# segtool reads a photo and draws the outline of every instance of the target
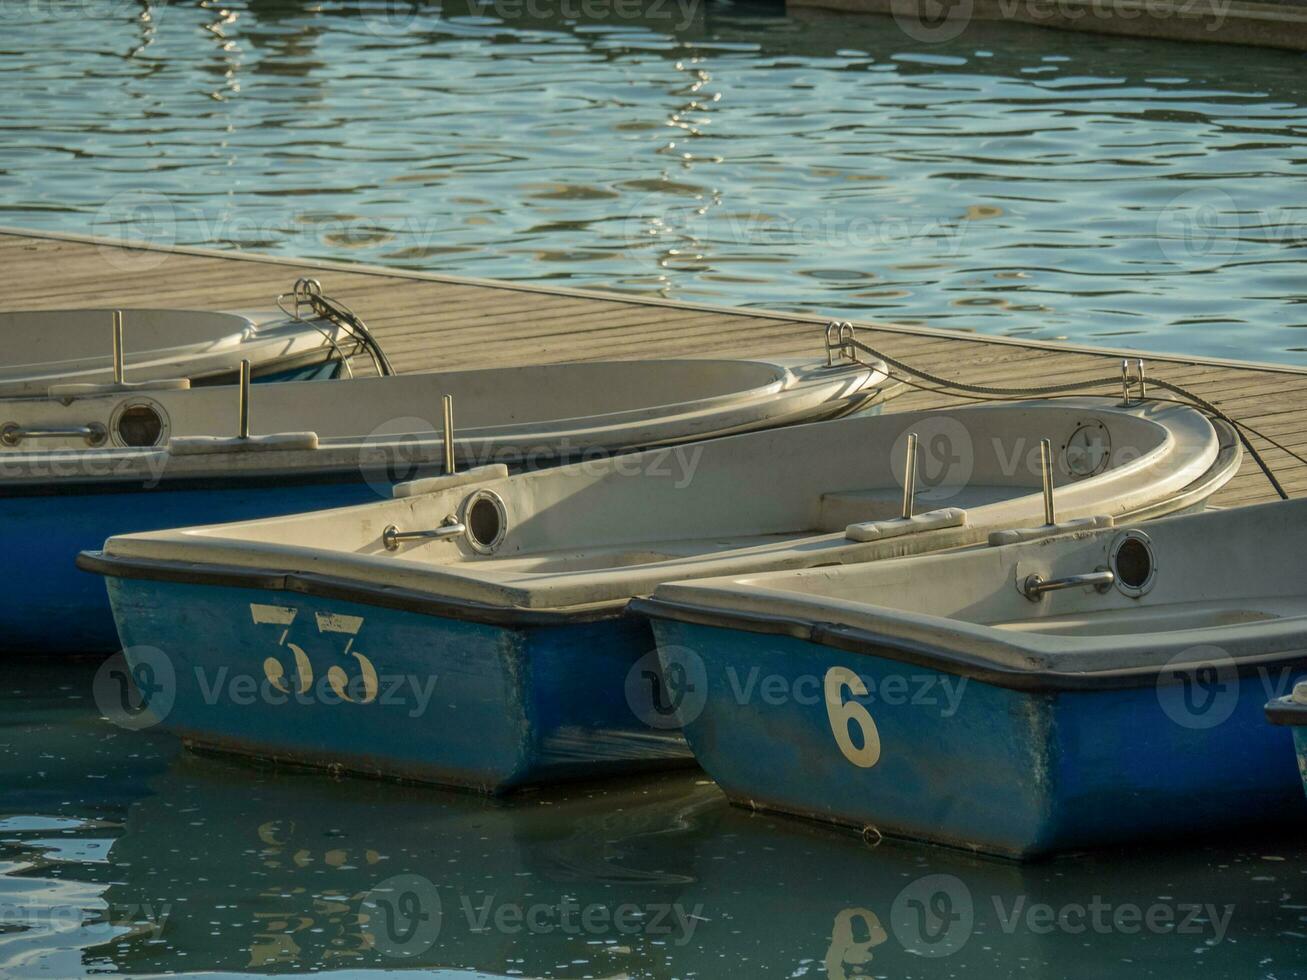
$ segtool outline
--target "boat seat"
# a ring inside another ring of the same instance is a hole
[[[316,450],[320,444],[316,432],[287,432],[245,437],[188,436],[172,438],[167,445],[168,452],[175,456],[198,455],[212,453],[270,451]]]
[[[1114,526],[1114,518],[1107,515],[1079,518],[1053,524],[1032,527],[1005,529],[991,532],[988,537],[988,544],[994,547],[1035,540],[1057,535],[1110,527]]]
[[[868,542],[910,534],[966,525],[966,511],[959,508],[942,508],[905,518],[900,516],[884,520],[855,523],[848,525],[845,530],[845,536],[851,541]]]
[[[392,490],[392,497],[398,499],[453,488],[460,486],[508,477],[508,467],[503,464],[488,464],[452,474],[416,479],[395,484]]]

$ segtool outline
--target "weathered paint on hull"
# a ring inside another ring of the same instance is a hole
[[[1236,709],[1221,725],[1205,730],[1178,724],[1165,713],[1155,686],[1096,691],[1030,692],[1003,688],[891,658],[853,654],[798,639],[658,619],[653,624],[665,673],[692,651],[703,660],[705,695],[701,709],[684,708],[681,718],[687,740],[700,763],[734,802],[847,826],[1021,859],[1151,838],[1171,838],[1257,823],[1304,820],[1307,811],[1283,732],[1266,724],[1261,712],[1265,694],[1262,676],[1244,676]],[[861,703],[874,723],[881,750],[871,765],[856,719],[851,702]],[[865,698],[839,686],[829,709],[826,683],[832,670],[856,673],[869,693]],[[842,749],[835,731],[842,723],[849,734]]]
[[[237,486],[227,489],[156,489],[40,495],[0,498],[1,571],[8,591],[1,624],[4,650],[52,654],[106,653],[119,649],[118,638],[102,578],[78,570],[74,564],[80,551],[98,549],[113,534],[171,528],[210,521],[236,521],[378,500],[376,492],[360,478],[343,483],[281,486]]]
[[[109,593],[132,671],[147,664],[148,675],[174,692],[161,723],[195,746],[366,775],[438,783],[498,794],[531,784],[694,764],[681,735],[643,726],[627,705],[623,688],[631,666],[653,647],[646,622],[627,616],[557,625],[505,627],[287,592],[109,577]]]

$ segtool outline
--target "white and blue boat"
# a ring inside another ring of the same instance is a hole
[[[306,312],[302,317],[281,311],[215,311],[127,308],[0,312],[0,333],[15,356],[0,367],[0,398],[59,398],[96,391],[166,389],[237,382],[242,360],[249,361],[255,381],[317,380],[337,377],[347,359],[361,352],[363,339],[345,326]]]
[[[637,608],[653,619],[664,670],[697,675],[702,687],[680,720],[697,759],[734,802],[851,827],[870,837],[906,837],[1020,859],[1149,839],[1173,840],[1307,818],[1287,732],[1266,724],[1261,714],[1268,693],[1286,692],[1307,668],[1307,500],[1069,532],[1048,528],[1000,533],[992,545],[886,563],[668,584]]]
[[[387,502],[256,521],[114,537],[80,565],[105,577],[128,663],[154,691],[160,719],[192,745],[361,773],[444,783],[497,793],[552,780],[679,764],[689,759],[645,618],[628,612],[629,600],[679,579],[864,562],[977,543],[992,529],[1028,525],[1043,512],[1039,441],[1052,437],[1060,502],[1066,518],[1144,517],[1197,507],[1238,468],[1240,453],[1232,430],[1180,405],[1085,398],[860,417],[738,435],[685,446],[517,474],[483,469],[406,484]],[[923,445],[915,481],[895,465],[914,436]],[[904,485],[917,487],[922,511],[902,519]]]
[[[1275,699],[1266,705],[1266,715],[1273,724],[1288,727],[1292,732],[1297,763],[1305,792],[1307,792],[1307,680],[1297,684],[1291,694]]]
[[[880,368],[840,360],[685,360],[603,362],[356,379],[323,384],[275,383],[254,385],[243,402],[238,387],[77,389],[59,398],[0,399],[0,509],[4,546],[0,567],[11,586],[3,622],[5,649],[61,653],[112,651],[119,645],[102,584],[76,571],[76,555],[115,534],[328,508],[389,497],[392,484],[444,471],[445,457],[443,399],[450,398],[459,418],[451,449],[457,465],[497,464],[525,468],[877,408],[889,387]]]

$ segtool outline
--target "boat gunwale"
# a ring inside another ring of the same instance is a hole
[[[102,551],[81,551],[75,561],[80,570],[110,578],[158,581],[185,584],[288,592],[430,616],[511,628],[573,625],[621,618],[628,615],[628,598],[556,609],[531,609],[515,606],[497,606],[449,596],[438,597],[402,587],[373,585],[335,576],[306,572],[249,568],[107,555]]]
[[[1275,725],[1291,727],[1307,727],[1307,704],[1295,702],[1289,697],[1281,697],[1267,703],[1264,710],[1268,721]]]
[[[708,607],[679,600],[638,597],[630,601],[630,611],[648,618],[758,634],[783,636],[846,652],[892,660],[952,674],[992,686],[1029,693],[1073,693],[1148,687],[1158,684],[1164,672],[1175,672],[1174,663],[1114,668],[1090,672],[1071,672],[1042,667],[1002,667],[989,661],[940,650],[935,644],[866,628],[801,617]],[[1304,660],[1301,647],[1237,659],[1234,667],[1240,677],[1255,675],[1260,667]]]

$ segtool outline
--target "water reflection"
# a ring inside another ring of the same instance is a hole
[[[5,788],[0,803],[0,975],[77,977],[91,972],[241,974],[445,970],[451,974],[580,978],[598,976],[1006,977],[1018,974],[1061,980],[1116,978],[1193,976],[1282,978],[1296,975],[1307,934],[1307,847],[1292,839],[1103,854],[1030,866],[982,860],[935,848],[885,844],[872,848],[855,836],[729,807],[701,773],[574,787],[504,803],[430,789],[261,769],[223,759],[180,753],[166,736],[120,732],[95,718],[88,697],[90,669],[25,665],[0,697]]]
[[[876,315],[982,331],[1307,362],[1296,329],[1307,323],[1296,300],[1307,218],[1293,191],[1307,109],[1307,78],[1295,53],[1153,43],[976,23],[951,42],[925,45],[903,35],[889,18],[853,18],[724,0],[634,8],[620,0],[454,0],[441,4],[264,0],[188,5],[85,0],[80,18],[40,3],[5,7],[10,41],[0,40],[0,84],[10,96],[0,108],[0,208],[7,223],[379,262],[455,273],[605,287],[705,301]]]

